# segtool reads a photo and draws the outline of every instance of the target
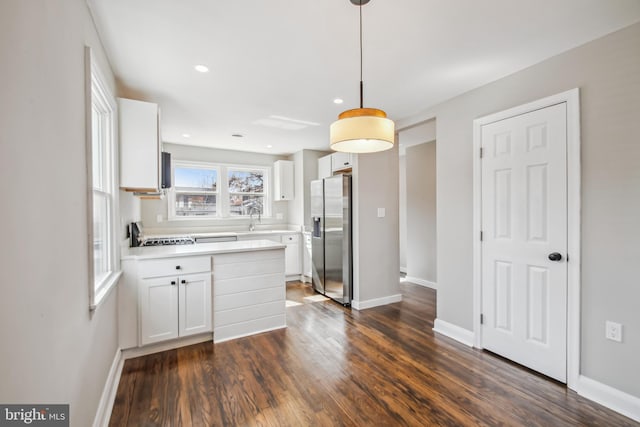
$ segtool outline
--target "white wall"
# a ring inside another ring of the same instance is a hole
[[[417,283],[426,284],[423,282],[437,283],[436,219],[436,141],[411,146],[406,148],[406,191],[407,239],[406,272],[408,281],[419,279]]]
[[[378,153],[356,155],[353,172],[354,264],[354,300],[360,302],[390,298],[399,295],[399,207],[398,197],[399,179],[399,171],[398,148],[396,144],[393,149]],[[383,218],[377,218],[377,208],[385,208],[387,215]]]
[[[247,218],[221,219],[214,219],[168,220],[167,197],[160,200],[142,200],[141,205],[142,220],[145,233],[186,232],[204,232],[230,228],[247,229],[251,220]],[[164,143],[163,150],[172,154],[172,162],[182,160],[245,165],[268,166],[273,174],[273,165],[276,160],[284,160],[287,156],[280,156],[240,151],[228,150]],[[257,229],[263,226],[286,226],[288,222],[288,201],[272,201],[272,218],[263,217],[260,222],[255,224]],[[272,192],[270,196],[273,200],[273,176],[271,175],[270,186]],[[162,215],[162,222],[157,221],[157,215]],[[277,219],[278,214],[282,214],[282,219]]]
[[[401,123],[400,127],[435,117],[437,121],[437,178],[438,318],[467,329],[472,330],[472,215],[472,122],[476,118],[577,87],[581,90],[582,173],[582,213],[581,374],[640,398],[640,382],[636,373],[640,342],[640,325],[637,306],[640,299],[637,265],[640,255],[640,156],[640,23],[627,28],[547,60],[539,64],[448,101]],[[624,343],[610,342],[604,338],[605,320],[617,321],[624,325]]]
[[[0,221],[3,237],[0,324],[0,403],[69,403],[72,426],[88,426],[92,424],[107,375],[117,349],[116,292],[112,292],[92,317],[89,311],[89,299],[85,135],[84,46],[90,45],[113,91],[115,84],[84,0],[3,0],[0,4],[0,170],[3,206]]]

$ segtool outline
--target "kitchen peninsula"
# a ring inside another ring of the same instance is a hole
[[[119,290],[119,326],[120,346],[123,350],[144,347],[142,353],[210,340],[218,342],[285,327],[285,244],[262,239],[257,240],[205,243],[186,245],[130,248],[124,251],[121,258],[124,275]]]

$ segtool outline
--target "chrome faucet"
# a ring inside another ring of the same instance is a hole
[[[261,220],[261,215],[260,210],[255,208],[256,207],[250,207],[249,211],[250,215],[250,219],[249,230],[251,232],[255,231],[255,227],[254,214],[257,213],[259,223]]]

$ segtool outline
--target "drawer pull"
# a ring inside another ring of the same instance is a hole
[[[176,281],[171,281],[171,285],[176,285]]]
[[[176,270],[180,270],[181,268],[180,264],[179,266],[178,264],[176,267]]]
[[[182,284],[186,284],[188,282],[184,279],[182,279],[181,282]]]

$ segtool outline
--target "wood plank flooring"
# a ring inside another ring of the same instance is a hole
[[[435,291],[410,284],[401,284],[404,299],[401,303],[360,311],[346,309],[331,301],[310,303],[303,298],[313,294],[308,285],[292,282],[287,289],[287,299],[303,304],[286,308],[288,328],[219,344],[204,343],[126,361],[111,418],[110,426],[509,426],[636,426],[640,424],[585,399],[560,384],[487,352],[471,349],[432,332],[435,315]]]

